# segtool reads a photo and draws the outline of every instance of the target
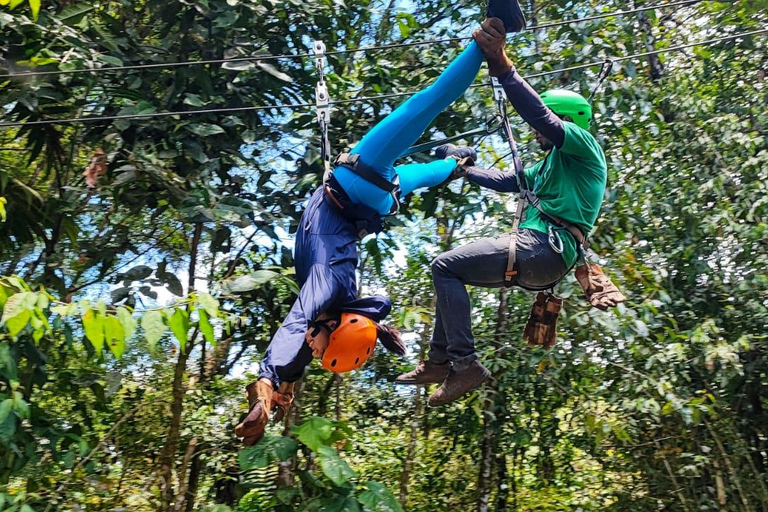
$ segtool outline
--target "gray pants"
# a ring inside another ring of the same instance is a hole
[[[471,327],[470,301],[465,285],[499,288],[508,285],[504,278],[507,264],[510,234],[489,238],[484,238],[444,253],[437,257],[432,264],[433,281],[437,297],[435,325],[428,358],[437,364],[452,360],[455,368],[460,369],[477,359]],[[516,269],[518,273],[511,284],[530,289],[545,289],[557,283],[569,270],[560,254],[556,253],[549,245],[546,234],[534,230],[522,229],[518,231]]]

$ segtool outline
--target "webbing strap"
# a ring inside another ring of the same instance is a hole
[[[521,219],[527,204],[527,199],[522,195],[518,201],[512,228],[510,235],[510,241],[508,255],[507,267],[505,273],[505,281],[510,283],[517,272],[514,268],[516,263],[516,250],[517,236]]]
[[[378,173],[371,167],[360,161],[360,154],[354,154],[342,153],[335,159],[335,165],[341,165],[375,186],[389,193],[392,197],[393,203],[388,215],[393,215],[399,212],[400,206],[400,195],[399,176],[395,174],[394,181],[390,182]]]
[[[372,168],[360,160],[360,154],[355,154],[341,153],[336,159],[335,164],[344,166],[362,178],[388,193],[392,193],[399,188],[398,185],[389,181],[379,174]]]

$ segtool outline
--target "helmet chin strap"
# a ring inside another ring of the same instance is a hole
[[[328,318],[326,319],[320,319],[312,321],[309,325],[312,330],[310,333],[310,337],[314,338],[318,336],[323,329],[327,330],[329,334],[336,328],[336,326],[332,327],[328,323],[335,322],[337,326],[340,318]]]

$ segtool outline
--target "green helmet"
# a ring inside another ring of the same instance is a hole
[[[586,99],[579,94],[568,90],[560,89],[552,89],[541,94],[542,101],[554,112],[560,116],[567,116],[578,126],[588,131],[590,122],[592,118],[592,108]]]

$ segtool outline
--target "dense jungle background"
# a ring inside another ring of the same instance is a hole
[[[243,450],[232,430],[246,410],[243,387],[257,375],[259,359],[295,297],[291,240],[304,204],[322,176],[314,93],[318,77],[311,41],[322,40],[330,51],[432,40],[438,43],[328,54],[323,73],[334,104],[329,135],[335,154],[349,148],[403,99],[385,94],[417,91],[434,79],[465,43],[446,39],[469,36],[485,9],[477,2],[437,0],[122,0],[87,3],[65,0],[1,0],[0,5],[0,436],[0,511],[259,511],[263,510],[408,511],[768,511],[768,36],[759,34],[617,61],[596,96],[594,132],[609,159],[609,185],[592,246],[629,301],[608,313],[589,308],[572,276],[557,289],[567,299],[556,347],[527,349],[520,337],[533,297],[520,290],[471,289],[478,348],[495,377],[490,385],[444,409],[426,407],[427,390],[393,386],[393,377],[414,365],[429,343],[434,298],[428,263],[443,250],[510,228],[515,199],[460,182],[412,196],[387,233],[360,242],[362,293],[387,292],[394,298],[394,322],[406,333],[410,353],[402,359],[380,350],[362,370],[338,378],[313,363],[300,385],[294,411],[257,446]],[[604,60],[766,29],[767,1],[693,1],[686,4],[527,31],[509,38],[508,52],[524,75],[537,90],[565,86],[589,96]],[[481,127],[497,112],[484,70],[475,87],[438,119],[424,141]],[[536,25],[643,7],[641,1],[523,0],[529,24]],[[480,146],[481,164],[506,166],[504,141],[495,134],[466,141]],[[526,127],[513,115],[527,164],[542,156]],[[137,118],[133,115],[228,108],[223,112]],[[91,116],[108,118],[98,122],[50,122]],[[595,62],[594,66],[559,72],[554,70]],[[171,65],[201,59],[216,63]]]

